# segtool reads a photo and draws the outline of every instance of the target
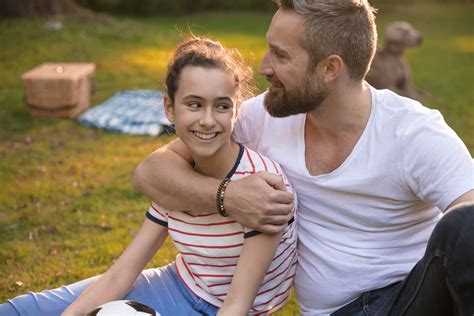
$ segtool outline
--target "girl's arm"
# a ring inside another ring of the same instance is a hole
[[[282,233],[271,235],[261,234],[251,237],[245,239],[242,250],[230,288],[222,307],[218,312],[218,316],[231,315],[231,316],[242,315],[247,315],[254,301],[266,273],[274,257],[277,247],[281,240]]]
[[[93,283],[64,311],[63,316],[84,315],[100,305],[113,300],[122,299],[129,291],[145,266],[152,258],[167,237],[168,231],[166,227],[153,223],[150,219],[145,219],[144,223],[135,237],[132,242],[110,269]]]

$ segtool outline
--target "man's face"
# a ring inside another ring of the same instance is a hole
[[[309,69],[309,56],[306,50],[301,47],[300,43],[304,30],[304,20],[302,16],[291,10],[280,10],[275,13],[267,33],[267,38],[269,46],[261,63],[259,70],[260,74],[265,75],[270,83],[267,94],[264,101],[265,106],[270,115],[277,117],[285,117],[291,115],[310,112],[317,108],[326,97],[328,93],[319,82],[314,72],[314,69]]]

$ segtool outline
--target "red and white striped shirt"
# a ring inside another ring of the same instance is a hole
[[[176,258],[176,265],[179,276],[191,292],[214,306],[220,307],[228,293],[245,238],[250,237],[258,233],[247,228],[230,218],[223,217],[216,213],[198,214],[193,214],[189,212],[176,212],[165,210],[153,202],[147,213],[147,217],[154,222],[168,227],[169,234],[179,252]],[[265,314],[280,307],[288,299],[296,268],[297,259],[296,240],[296,223],[292,220],[286,228],[268,271],[265,276],[249,314]],[[278,164],[267,158],[241,145],[239,156],[234,167],[227,177],[236,180],[260,171],[267,171],[282,175],[289,192],[294,192],[282,170]],[[294,217],[296,216],[296,197],[295,199]]]

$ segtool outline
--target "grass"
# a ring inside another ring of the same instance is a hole
[[[96,91],[92,101],[96,105],[119,90],[152,88],[161,88],[167,60],[179,38],[180,31],[187,34],[189,29],[200,35],[211,35],[230,46],[239,48],[256,66],[265,51],[265,33],[272,15],[251,13],[208,13],[188,17],[130,18],[110,18],[107,24],[68,18],[64,20],[63,31],[51,31],[44,28],[44,20],[0,20],[0,189],[0,302],[27,291],[36,291],[73,282],[105,271],[126,246],[139,227],[148,204],[148,200],[132,190],[130,183],[131,175],[136,165],[153,150],[169,142],[173,136],[147,137],[120,135],[84,127],[71,120],[38,118],[30,116],[24,104],[20,75],[29,68],[46,61],[80,61],[95,62],[97,66]],[[377,19],[380,31],[388,22],[398,19],[408,20],[424,33],[425,41],[421,47],[408,52],[407,57],[412,68],[416,86],[433,94],[437,100],[426,105],[440,110],[447,121],[463,140],[472,154],[474,150],[474,95],[472,91],[474,76],[472,69],[474,53],[473,6],[457,5],[417,4],[412,6],[382,9]],[[158,266],[171,262],[176,252],[168,240],[148,267]],[[296,315],[298,311],[295,296],[278,315]]]

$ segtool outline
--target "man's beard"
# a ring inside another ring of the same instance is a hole
[[[285,117],[298,114],[311,112],[318,108],[328,95],[328,91],[322,87],[317,78],[312,79],[315,76],[306,75],[301,83],[296,84],[294,90],[288,90],[281,88],[272,92],[270,89],[265,96],[264,101],[265,108],[270,115],[274,117]],[[279,80],[274,77],[267,78],[270,82],[275,81],[279,83]]]

